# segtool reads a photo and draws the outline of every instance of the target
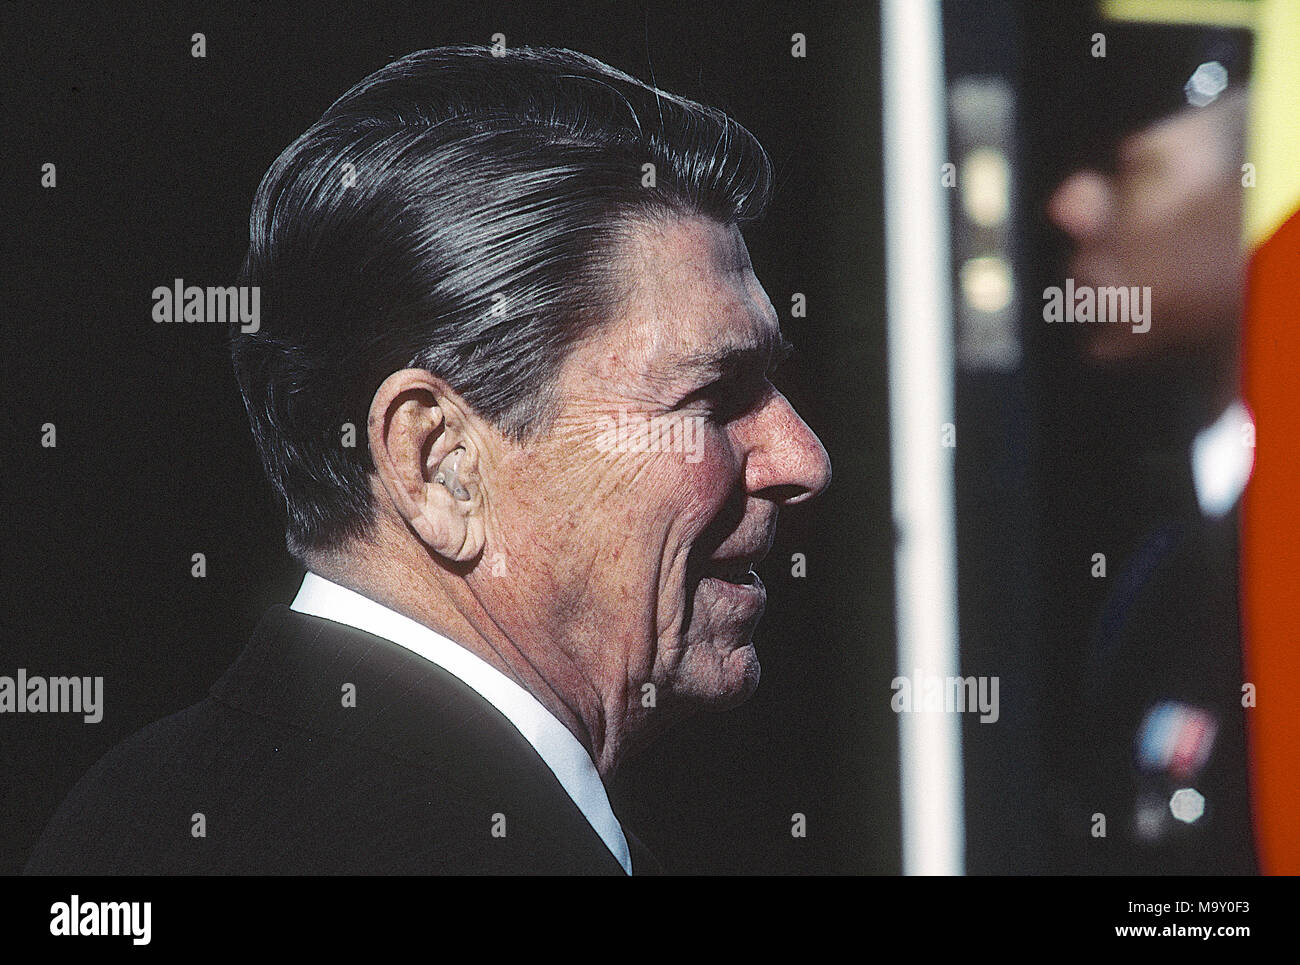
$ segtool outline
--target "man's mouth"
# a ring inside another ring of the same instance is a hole
[[[739,585],[752,586],[759,582],[757,575],[753,569],[755,561],[747,559],[710,561],[703,570],[703,575],[729,583]]]
[[[765,609],[767,597],[765,586],[753,569],[753,562],[749,560],[716,562],[710,560],[701,574],[698,585],[700,589],[706,588],[707,599],[725,601],[734,608],[731,612],[735,615],[744,615],[747,620],[756,620]]]
[[[705,533],[697,540],[688,563],[688,591],[693,599],[701,589],[710,602],[725,601],[733,614],[743,614],[754,619],[763,612],[766,602],[766,588],[754,569],[770,552],[774,539],[775,516],[744,521],[743,504],[738,504],[729,512],[720,513]]]
[[[761,613],[766,603],[766,588],[754,569],[755,565],[766,556],[769,543],[762,547],[731,556],[705,560],[700,572],[700,584],[710,586],[711,593],[755,615]]]

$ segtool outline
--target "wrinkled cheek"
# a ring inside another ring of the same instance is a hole
[[[653,656],[645,670],[657,681],[672,679],[682,664],[687,629],[692,623],[695,596],[690,567],[693,549],[704,554],[703,538],[711,525],[720,518],[737,488],[739,474],[729,441],[714,429],[705,429],[698,438],[684,437],[685,444],[671,452],[659,452],[637,467],[625,490],[623,512],[610,515],[611,528],[608,535],[624,547],[622,553],[648,552],[654,556],[649,575],[658,584],[653,607]],[[636,549],[630,544],[639,538],[647,544]],[[618,525],[624,518],[630,522],[626,527]]]
[[[743,473],[742,462],[728,434],[715,428],[701,430],[701,439],[682,456],[681,470],[683,483],[691,495],[692,508],[706,523],[718,513],[728,497],[734,495]]]

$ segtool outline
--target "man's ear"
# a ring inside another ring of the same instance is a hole
[[[430,550],[451,561],[464,562],[475,558],[482,552],[485,536],[479,447],[469,426],[473,417],[467,404],[441,380],[424,369],[405,369],[392,373],[374,394],[368,416],[368,442],[376,473],[395,511]]]

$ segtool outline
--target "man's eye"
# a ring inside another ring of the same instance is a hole
[[[745,414],[754,408],[764,396],[769,384],[766,378],[760,377],[756,380],[728,381],[717,384],[704,394],[712,419],[718,422],[728,422]]]

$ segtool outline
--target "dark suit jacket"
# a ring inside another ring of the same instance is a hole
[[[1079,800],[1071,824],[1077,835],[1081,872],[1116,874],[1249,874],[1256,873],[1250,806],[1239,611],[1237,524],[1235,512],[1222,520],[1181,519],[1156,527],[1120,575],[1094,638],[1078,721],[1075,763]],[[1218,727],[1205,765],[1193,775],[1139,767],[1139,750],[1147,714],[1164,701],[1210,714]],[[1204,798],[1205,813],[1192,825],[1174,821],[1166,806],[1175,789],[1193,786]],[[1089,814],[1107,814],[1107,840],[1089,838]],[[1145,833],[1139,833],[1137,814],[1146,805],[1150,816]]]
[[[34,849],[25,871],[30,874],[423,874],[466,873],[623,874],[621,867],[535,750],[503,715],[459,679],[396,643],[278,605],[265,615],[246,650],[200,703],[147,727],[110,751],[73,788]],[[631,833],[627,834],[636,873],[661,870]],[[355,706],[344,706],[345,684],[355,685]]]

